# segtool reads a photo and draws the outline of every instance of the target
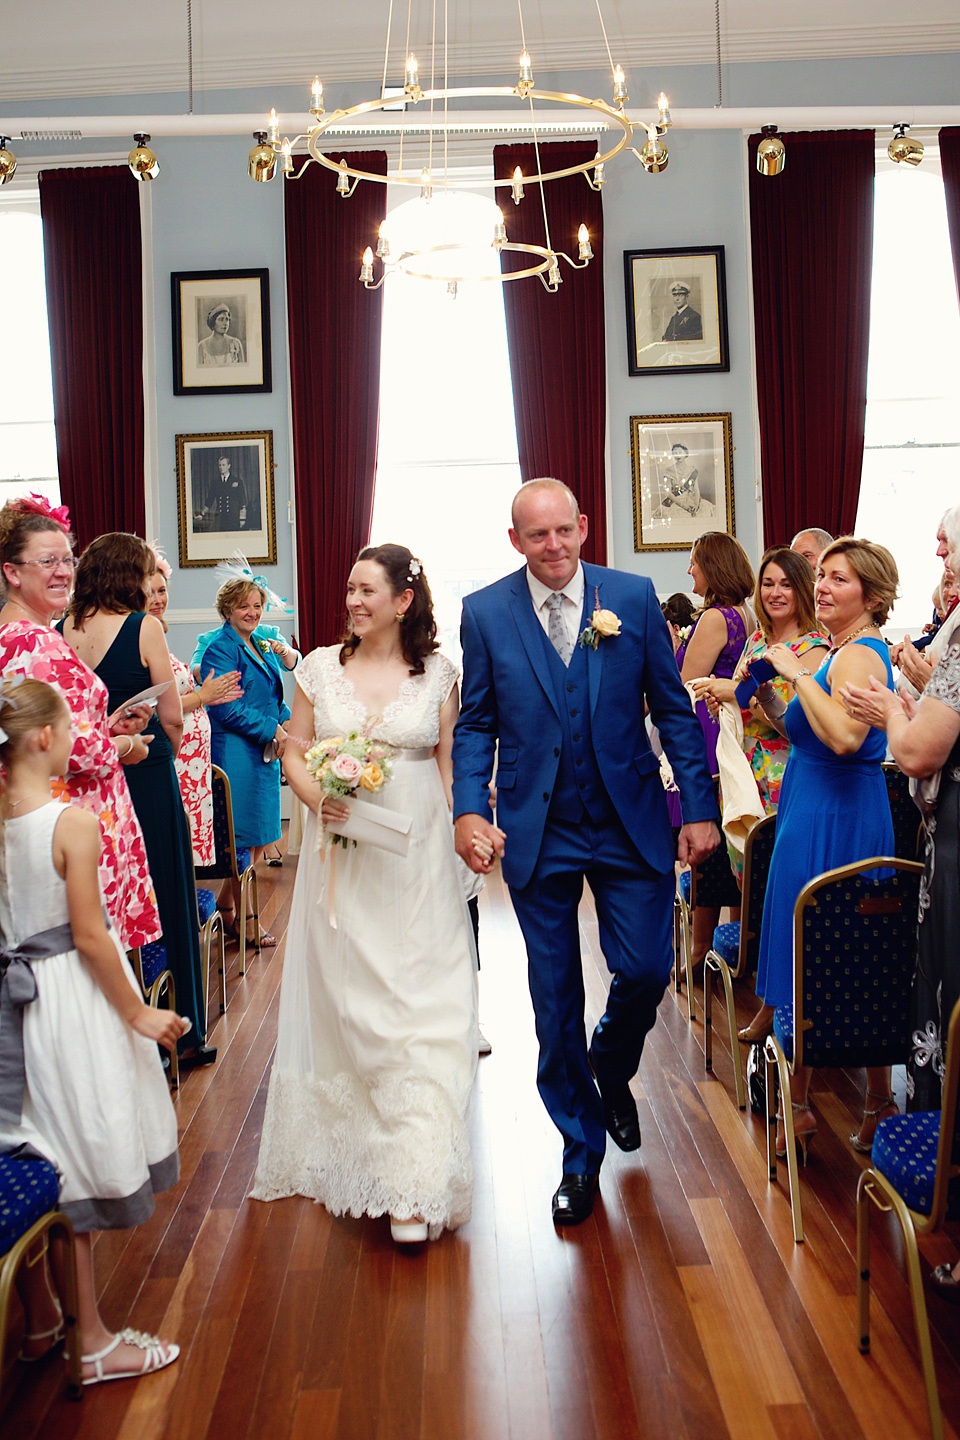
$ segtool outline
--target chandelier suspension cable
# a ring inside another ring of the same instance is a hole
[[[401,115],[401,124],[398,163],[398,177],[403,177],[403,156],[407,108],[405,103]],[[410,55],[410,38],[411,22],[412,0],[407,0],[407,17],[406,34],[403,64],[405,69],[407,59]]]
[[[444,131],[443,136],[444,166],[444,194],[449,193],[448,179],[449,175],[448,150],[449,142],[449,91],[448,58],[448,0],[444,0],[444,77],[443,81],[444,95]]]
[[[599,20],[610,67],[612,75],[615,69],[610,48],[605,25],[600,4],[600,0],[596,0],[596,6]]]
[[[188,74],[188,113],[192,115],[194,107],[193,93],[194,89],[193,80],[192,20],[192,0],[187,0],[187,52]]]
[[[553,247],[551,242],[542,174],[538,129],[537,128],[533,95],[529,94],[527,98],[531,119],[531,127],[535,150],[537,174],[541,179],[539,186],[541,205],[543,215],[545,236],[545,246],[548,251],[552,251]],[[525,37],[525,30],[522,11],[522,0],[517,0],[522,51],[524,55],[528,54]]]
[[[427,169],[432,182],[433,173],[433,157],[435,101],[434,95],[436,85],[437,0],[432,0],[431,29],[431,74],[430,87],[431,91],[430,102],[430,122],[428,141],[428,156]]]
[[[717,78],[717,108],[722,108],[723,104],[722,91],[721,39],[721,29],[720,0],[715,0],[715,26],[716,48]]]

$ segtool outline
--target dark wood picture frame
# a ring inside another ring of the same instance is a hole
[[[724,372],[730,369],[727,320],[724,246],[624,251],[628,367],[630,376],[662,374],[666,371],[686,373]]]
[[[171,273],[173,389],[176,396],[272,392],[269,289],[269,272],[266,268],[180,272]]]

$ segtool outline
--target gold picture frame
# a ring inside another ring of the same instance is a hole
[[[630,418],[635,544],[635,552],[688,550],[701,535],[712,530],[735,535],[731,412],[635,416]]]

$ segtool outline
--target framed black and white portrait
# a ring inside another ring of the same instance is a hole
[[[213,566],[239,548],[251,564],[273,565],[277,557],[273,449],[273,431],[177,435],[177,458],[180,568]]]
[[[269,271],[264,269],[172,273],[171,278],[173,333],[173,379],[175,395],[197,395],[270,392],[272,388],[269,313]]]
[[[715,530],[735,535],[731,413],[636,416],[630,418],[634,505],[635,551],[688,550],[703,533]]]
[[[723,246],[680,249],[624,251],[629,373],[634,376],[659,373],[666,369],[692,373],[729,370],[724,257]]]

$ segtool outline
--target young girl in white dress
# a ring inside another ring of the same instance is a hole
[[[137,1225],[152,1214],[155,1194],[178,1180],[177,1124],[156,1045],[172,1048],[190,1023],[173,1013],[145,1006],[114,930],[107,928],[98,884],[99,828],[94,815],[51,799],[50,778],[65,772],[70,750],[70,716],[58,692],[43,682],[26,679],[6,686],[0,702],[0,758],[8,774],[0,808],[0,918],[4,955],[0,967],[32,972],[37,994],[22,1009],[23,1073],[0,1097],[0,1152],[38,1153],[54,1164],[61,1181],[60,1206],[76,1230],[80,1334],[85,1384],[146,1374],[172,1363],[180,1348],[131,1329],[112,1335],[99,1316],[94,1279],[91,1231]],[[64,1322],[43,1263],[26,1267],[21,1295],[27,1317],[23,1358],[36,1361],[60,1342]],[[16,1039],[5,1017],[0,1049]]]
[[[389,1216],[395,1242],[424,1241],[470,1217],[472,1176],[466,1117],[477,1060],[474,945],[453,844],[450,808],[452,734],[458,709],[455,666],[438,653],[430,592],[419,564],[403,546],[386,545],[361,551],[347,585],[348,635],[343,645],[314,650],[300,665],[284,765],[287,781],[308,808],[287,935],[276,1060],[272,1073],[253,1197],[264,1201],[298,1193],[321,1201],[332,1214]],[[409,852],[401,857],[364,840],[346,849],[330,845],[323,823],[344,819],[351,801],[325,798],[305,767],[304,752],[317,740],[356,731],[393,747],[393,778],[376,794],[364,793],[363,800],[411,816]]]

